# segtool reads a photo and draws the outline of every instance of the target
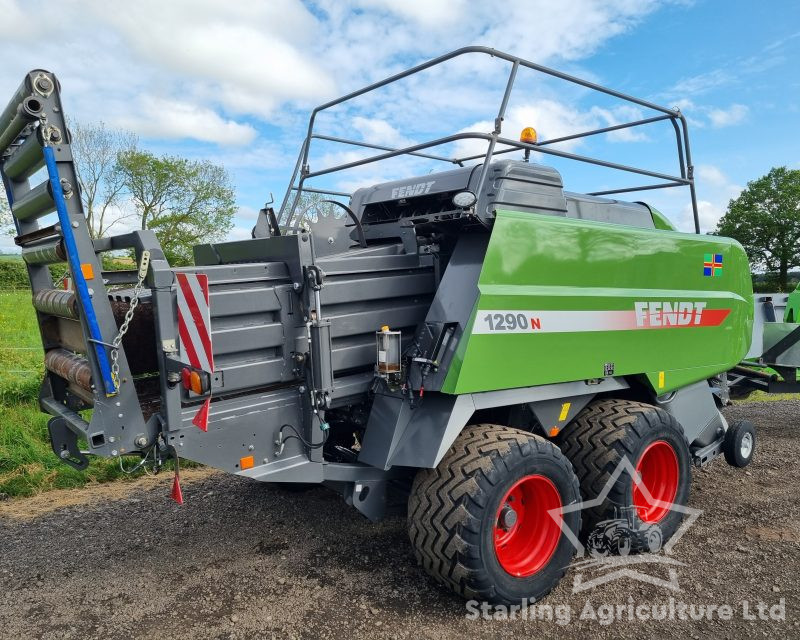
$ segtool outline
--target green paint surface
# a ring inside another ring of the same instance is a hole
[[[648,205],[650,209],[653,220],[654,225],[657,229],[666,230],[676,230],[676,229],[668,218],[658,210],[650,205]]]
[[[478,285],[480,294],[465,335],[461,340],[442,390],[457,394],[604,377],[604,365],[613,362],[614,376],[643,376],[659,394],[679,388],[727,370],[739,362],[750,345],[753,315],[752,287],[747,255],[735,240],[660,229],[648,230],[629,226],[510,211],[498,211]],[[554,333],[473,333],[473,324],[489,310],[552,311],[633,311],[637,302],[702,302],[707,310],[731,310],[719,326],[688,326],[607,331],[574,331]],[[708,252],[724,255],[725,277],[703,277],[703,259]],[[663,386],[658,382],[663,371]]]
[[[800,284],[789,294],[784,314],[784,322],[795,323],[800,322]]]

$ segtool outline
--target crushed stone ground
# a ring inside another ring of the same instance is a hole
[[[296,495],[240,478],[200,470],[186,474],[183,507],[169,501],[170,476],[0,502],[0,637],[9,639],[248,638],[504,638],[800,638],[800,495],[797,478],[800,458],[800,401],[740,404],[725,410],[728,420],[747,419],[757,424],[759,440],[755,461],[746,471],[729,467],[720,458],[707,469],[694,471],[690,506],[703,512],[674,549],[679,592],[624,576],[586,592],[572,593],[579,568],[574,566],[542,604],[570,611],[570,620],[469,620],[464,602],[440,588],[415,565],[402,513],[372,525],[325,487]],[[671,597],[675,603],[731,605],[733,620],[614,621],[579,619],[589,605],[595,613],[610,605],[668,605]],[[747,600],[758,619],[757,604],[775,605],[785,601],[785,620],[744,619],[741,603]],[[642,572],[665,579],[664,566],[647,566]]]

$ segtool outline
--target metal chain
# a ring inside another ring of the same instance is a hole
[[[117,336],[112,340],[111,357],[111,373],[116,389],[120,388],[119,377],[119,372],[118,351],[121,344],[122,340],[128,329],[141,295],[144,289],[144,282],[149,268],[150,256],[149,250],[143,250],[138,272],[138,278],[134,288],[129,308],[124,316],[124,320],[120,327]]]

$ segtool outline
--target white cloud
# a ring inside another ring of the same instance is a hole
[[[502,126],[502,137],[516,140],[524,127],[532,127],[536,130],[538,141],[545,141],[642,118],[641,112],[637,109],[622,106],[609,109],[594,107],[583,111],[567,103],[551,99],[543,99],[513,107],[509,110]],[[460,141],[456,145],[456,157],[486,153],[487,141],[477,139]],[[606,139],[613,142],[633,142],[647,140],[645,133],[634,130],[619,130],[605,134]],[[483,120],[464,128],[460,132],[471,132],[490,133],[494,127],[494,121]],[[554,144],[552,148],[564,151],[572,151],[584,143],[585,139],[578,138]]]
[[[21,7],[13,0],[0,0],[0,15],[4,19],[0,23],[0,38],[9,40],[13,39],[16,40],[34,33],[35,27],[31,20],[27,19]]]
[[[540,141],[557,138],[593,128],[597,121],[595,115],[591,112],[583,112],[569,105],[553,100],[546,99],[512,109],[504,126],[506,136],[516,139],[523,128],[527,126],[533,126],[536,130]],[[559,149],[570,150],[580,144],[580,140],[570,140],[558,145]]]
[[[715,229],[718,221],[726,212],[729,201],[740,194],[743,187],[734,181],[718,167],[714,165],[703,164],[695,167],[695,183],[698,199],[698,215],[702,233]],[[692,210],[688,198],[688,189],[670,189],[651,193],[647,200],[674,221],[680,230],[694,231],[694,224]]]
[[[142,135],[162,136],[162,123],[170,114],[143,115],[141,107],[163,102],[180,105],[179,114],[184,123],[198,122],[200,129],[168,123],[174,137],[188,137],[207,141],[240,144],[253,140],[255,134],[224,113],[255,115],[279,121],[286,116],[277,109],[287,102],[316,102],[336,92],[334,77],[319,61],[314,39],[319,29],[318,20],[297,0],[277,0],[267,3],[234,3],[223,0],[176,1],[144,0],[133,3],[102,0],[82,0],[55,4],[39,1],[0,0],[0,57],[11,62],[0,69],[0,87],[15,88],[29,68],[44,67],[55,71],[62,82],[66,106],[74,119],[132,123]]]
[[[545,99],[511,108],[502,125],[502,137],[517,140],[523,128],[532,127],[536,130],[539,141],[557,138],[591,128],[590,122],[591,116],[556,100]],[[467,139],[455,143],[455,156],[462,157],[481,154],[487,151],[487,141],[482,139]],[[483,120],[464,128],[459,133],[473,132],[489,134],[494,130],[494,121]],[[579,144],[579,139],[557,144],[557,149],[570,150]]]
[[[363,141],[368,143],[396,148],[400,148],[413,144],[410,140],[401,134],[396,128],[386,121],[378,118],[367,118],[360,116],[355,116],[352,122],[353,126],[359,133]]]
[[[763,48],[762,53],[746,57],[728,58],[722,65],[699,74],[682,78],[660,94],[660,99],[667,100],[685,100],[715,91],[725,87],[743,86],[750,87],[761,82],[765,72],[785,62],[787,58],[784,54],[775,51],[782,49],[785,43],[797,37],[797,33],[775,42]]]
[[[740,104],[732,104],[729,108],[725,109],[717,108],[713,108],[708,111],[708,116],[713,127],[720,128],[738,124],[745,120],[749,112],[748,106]]]
[[[403,68],[407,58],[418,61],[467,45],[477,44],[500,48],[539,63],[578,59],[591,54],[610,39],[631,29],[642,19],[661,5],[657,0],[575,0],[560,4],[557,11],[549,0],[511,0],[501,3],[479,2],[449,2],[445,0],[358,0],[359,7],[383,7],[383,11],[352,11],[352,4],[331,0],[318,0],[317,5],[324,14],[324,32],[319,35],[324,43],[324,64],[341,78],[341,86],[355,87]],[[481,75],[485,83],[504,82],[508,72],[497,73],[497,66],[486,56],[471,56],[452,63],[442,72],[451,76],[453,89],[462,87],[459,81]]]
[[[262,174],[292,171],[296,146],[289,149],[288,138],[304,134],[305,113],[321,102],[449,50],[474,43],[499,47],[535,62],[557,66],[588,56],[613,38],[628,31],[669,0],[571,0],[555,9],[549,0],[510,0],[500,4],[445,0],[339,0],[247,2],[224,0],[76,0],[51,4],[41,0],[0,0],[0,86],[8,96],[28,69],[43,66],[56,72],[62,81],[66,111],[77,120],[100,120],[130,127],[156,145],[162,139],[191,139],[229,147],[212,150],[202,145],[186,145],[178,152],[194,157],[204,153],[254,184],[267,184]],[[362,140],[393,146],[440,136],[471,122],[489,132],[510,67],[496,58],[472,55],[359,100],[323,122],[332,124],[331,135],[355,134]],[[522,126],[535,125],[544,138],[565,135],[583,127],[609,125],[628,116],[608,106],[593,111],[577,104],[579,92],[556,94],[543,77],[521,70],[503,133],[515,139]],[[424,170],[418,160],[406,159],[388,168],[364,167],[339,180],[343,184],[357,184],[364,178],[397,177]],[[339,159],[340,155],[315,141],[312,169],[323,166],[319,156]],[[639,139],[634,132],[621,132],[605,137],[610,140],[627,141]],[[257,129],[265,133],[250,147],[231,149],[231,145],[248,145],[256,139]],[[574,148],[578,143],[567,143],[559,148]]]
[[[682,96],[682,97],[706,93],[716,88],[727,85],[735,80],[736,76],[725,69],[721,68],[686,78],[680,80],[667,90],[668,95]]]
[[[245,205],[240,205],[236,216],[238,220],[242,221],[246,221],[255,222],[258,216],[259,211],[253,207]]]
[[[428,28],[446,28],[457,22],[469,9],[464,0],[403,0],[399,2],[395,0],[360,0],[356,3],[364,8],[378,8],[392,13],[403,18],[409,19]]]
[[[779,49],[788,42],[792,40],[800,37],[800,32],[795,32],[786,37],[776,40],[771,43],[763,48],[763,51],[766,52],[772,51],[776,49]]]
[[[140,104],[162,101],[193,106],[192,118],[201,118],[202,140],[243,143],[251,134],[231,119],[230,114],[253,115],[273,121],[287,118],[285,106],[305,110],[320,101],[432,55],[475,42],[497,46],[509,43],[516,54],[541,62],[577,59],[592,52],[611,38],[630,29],[660,5],[656,0],[573,0],[553,12],[550,2],[513,0],[499,5],[451,0],[353,0],[349,3],[319,0],[310,8],[298,0],[274,0],[270,2],[231,2],[227,0],[141,0],[132,3],[119,0],[78,0],[62,3],[46,3],[42,0],[0,0],[0,56],[8,62],[0,72],[0,86],[16,86],[26,69],[47,64],[60,75],[73,117],[135,123],[140,134],[161,135],[163,114],[148,125],[151,114],[139,117]],[[417,122],[425,121],[429,108],[449,105],[450,111],[480,107],[493,85],[503,82],[505,73],[481,75],[481,90],[470,96],[468,85],[474,85],[475,75],[493,67],[489,57],[473,56],[438,73],[450,82],[434,92],[422,77],[394,94],[387,108]],[[197,137],[192,126],[178,127],[175,135]],[[453,105],[451,88],[460,88],[461,104]]]
[[[285,99],[319,98],[334,91],[334,83],[305,47],[317,28],[316,20],[301,3],[295,0],[275,0],[260,3],[219,0],[188,1],[139,0],[120,9],[114,1],[90,0],[89,7],[101,20],[116,28],[122,40],[142,59],[159,68],[170,72],[178,79],[192,79],[210,84],[210,88],[227,107],[243,112],[268,114],[270,110]]]
[[[227,240],[232,241],[239,240],[252,239],[252,229],[253,225],[248,227],[244,226],[236,226],[230,231],[228,235]]]
[[[725,212],[725,207],[719,202],[713,203],[707,200],[698,200],[697,205],[701,231],[706,232],[715,229],[719,220]],[[685,230],[693,230],[692,214],[691,205],[687,204],[682,212],[686,222],[684,226]]]
[[[690,126],[698,128],[704,128],[706,125],[706,121],[700,118],[701,114],[705,108],[697,106],[691,99],[683,98],[672,102],[672,106],[680,110],[683,114]]]
[[[749,108],[745,105],[735,103],[725,108],[699,104],[687,97],[674,102],[673,105],[682,111],[691,125],[698,128],[704,128],[708,126],[715,128],[721,128],[738,124],[744,121],[749,116]]]
[[[522,50],[517,53],[535,61],[554,58],[574,60],[591,54],[604,42],[632,28],[640,20],[658,7],[659,3],[649,0],[610,0],[606,2],[594,2],[586,0],[559,3],[557,11],[549,0],[537,0],[533,2],[482,3],[484,23],[490,25],[485,34],[487,42],[495,43],[514,42]]]
[[[715,187],[723,187],[729,184],[729,180],[725,174],[717,167],[712,165],[700,165],[695,168],[695,177],[696,181],[702,183]]]
[[[140,107],[135,114],[119,117],[112,123],[119,127],[136,131],[145,136],[165,139],[188,138],[225,145],[242,145],[251,143],[257,136],[257,130],[251,126],[224,119],[213,110],[188,103],[162,99],[151,96],[144,96],[139,102]]]
[[[613,109],[608,109],[597,107],[592,108],[591,113],[599,118],[599,122],[597,128],[612,126],[643,119],[643,113],[640,109],[631,105],[620,105]],[[613,131],[606,134],[608,140],[614,142],[638,142],[648,140],[647,136],[641,127],[635,128],[626,128]]]

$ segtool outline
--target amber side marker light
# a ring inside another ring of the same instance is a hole
[[[181,382],[183,387],[199,395],[207,393],[210,388],[210,381],[207,374],[205,372],[193,370],[185,366],[181,371]]]

